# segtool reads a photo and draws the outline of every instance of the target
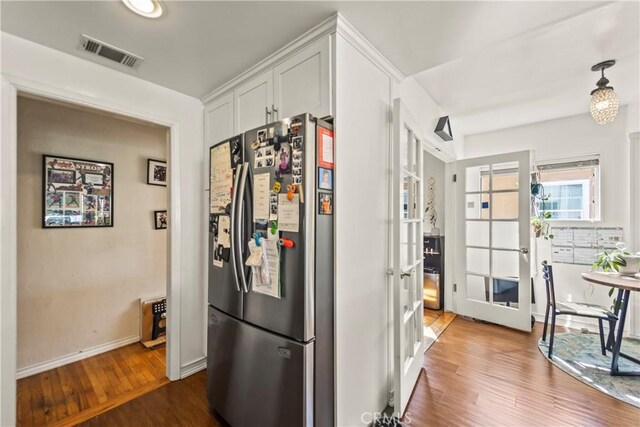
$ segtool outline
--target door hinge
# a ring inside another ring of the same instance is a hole
[[[452,180],[453,182],[457,182],[457,174],[453,174],[453,178]]]
[[[453,285],[453,291],[456,292],[457,292],[457,285],[455,282]]]

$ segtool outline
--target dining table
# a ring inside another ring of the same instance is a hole
[[[640,292],[640,273],[635,275],[625,275],[615,272],[591,271],[582,273],[582,278],[588,282],[612,288],[616,288],[618,292],[614,306],[614,313],[618,318],[618,323],[614,341],[608,344],[608,348],[612,353],[611,368],[610,372],[612,376],[640,376],[640,371],[620,371],[618,367],[619,358],[622,357],[630,361],[640,365],[640,360],[621,352],[624,328],[628,309],[631,292]]]

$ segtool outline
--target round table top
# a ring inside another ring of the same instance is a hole
[[[632,291],[640,291],[640,278],[638,275],[634,276],[630,276],[622,275],[618,273],[597,271],[593,271],[582,273],[581,275],[583,279],[589,282],[612,287]]]

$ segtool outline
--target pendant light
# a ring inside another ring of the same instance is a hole
[[[601,77],[596,84],[598,87],[591,92],[591,103],[590,108],[593,119],[599,124],[603,124],[614,121],[618,112],[619,104],[618,97],[614,91],[613,87],[608,86],[609,80],[604,77],[604,70],[615,65],[616,60],[608,60],[592,66],[591,70],[595,72],[601,71]]]

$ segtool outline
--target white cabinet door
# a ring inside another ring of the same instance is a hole
[[[273,71],[270,70],[245,83],[234,90],[234,100],[236,131],[240,133],[270,122],[275,120],[271,111],[273,100]]]
[[[205,115],[204,119],[205,127],[205,147],[210,147],[214,144],[232,136],[235,134],[234,123],[234,112],[233,105],[234,99],[232,91],[213,100],[205,106]]]
[[[307,112],[319,117],[331,115],[331,36],[327,36],[310,45],[300,52],[278,65],[274,69],[274,91],[276,118],[280,119]]]

